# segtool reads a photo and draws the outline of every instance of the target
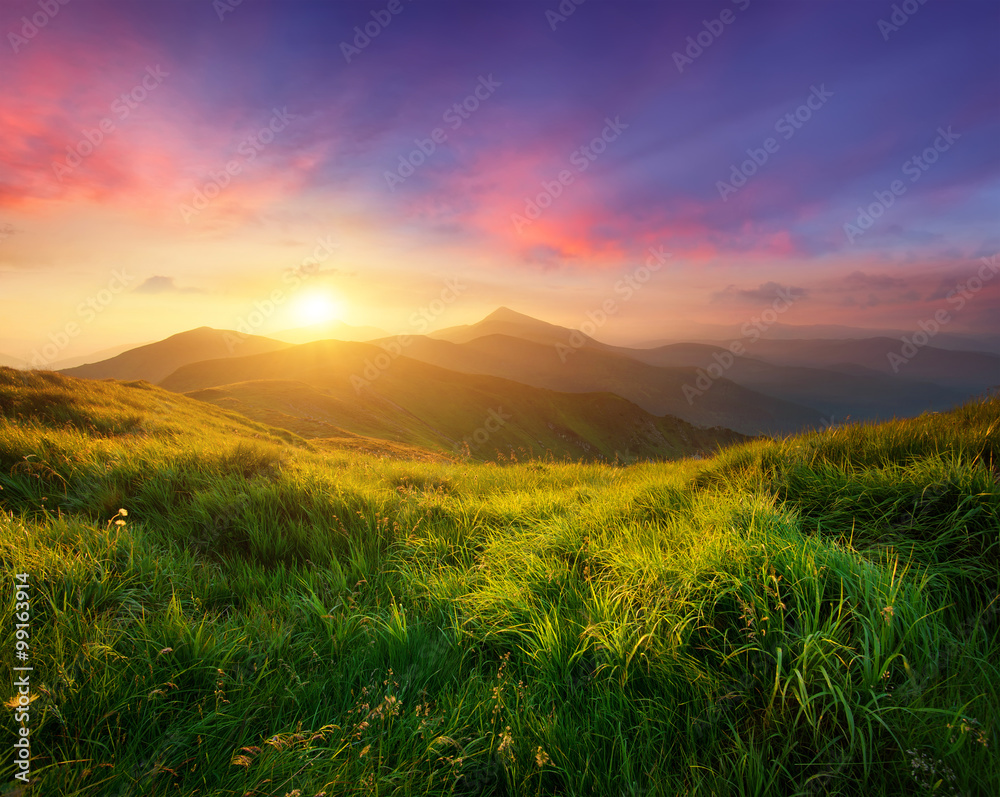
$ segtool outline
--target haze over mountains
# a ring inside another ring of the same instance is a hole
[[[103,350],[86,355],[76,355],[57,360],[46,366],[51,370],[58,371],[98,362],[113,358],[128,351],[147,345],[157,341],[144,341],[114,346]]]
[[[564,393],[539,389],[508,380],[439,368],[407,357],[398,357],[386,369],[377,368],[384,350],[372,344],[327,341],[241,358],[201,362],[182,367],[162,382],[162,386],[240,412],[256,420],[294,431],[305,437],[386,439],[428,448],[489,457],[494,451],[540,455],[548,451],[577,458],[650,459],[706,451],[741,437],[725,430],[700,431],[678,419],[657,417],[610,393]]]
[[[955,354],[926,349],[900,370],[902,378],[894,378],[885,355],[900,341],[768,341],[743,338],[744,356],[734,356],[723,347],[704,344],[673,344],[647,349],[631,349],[606,345],[574,331],[539,322],[503,308],[476,325],[446,329],[432,336],[443,341],[467,341],[464,350],[418,339],[407,350],[408,356],[459,370],[493,374],[557,390],[612,390],[652,412],[675,414],[692,422],[721,424],[748,433],[787,433],[807,426],[851,417],[858,420],[914,415],[929,409],[943,409],[1000,382],[1000,356],[964,352],[959,362]],[[774,363],[762,356],[765,343],[772,344]],[[815,347],[818,356],[812,361],[808,353]],[[495,335],[507,336],[505,340],[489,339]],[[920,368],[912,368],[928,353]]]
[[[162,341],[132,349],[107,360],[61,370],[66,375],[92,379],[111,378],[122,380],[144,380],[158,384],[178,368],[193,361],[241,356],[287,348],[290,344],[261,337],[244,335],[236,332],[214,330],[206,326],[173,336]]]
[[[313,342],[320,340],[334,340],[363,342],[383,337],[388,334],[385,330],[370,326],[353,326],[340,321],[332,321],[282,331],[271,335],[272,338],[289,343],[298,344]]]
[[[782,434],[853,420],[876,420],[946,409],[1000,384],[1000,355],[920,347],[894,369],[889,355],[903,350],[901,340],[884,337],[838,340],[742,339],[739,357],[726,345],[675,343],[640,349],[609,345],[575,331],[501,307],[479,322],[417,336],[384,336],[368,342],[329,340],[299,344],[203,327],[93,363],[63,370],[68,375],[95,379],[145,380],[311,438],[378,447],[380,441],[484,458],[515,451],[604,459],[650,459],[698,453],[745,435]],[[366,329],[333,324],[326,327],[348,333]],[[304,339],[322,330],[322,326],[299,331]]]
[[[856,340],[885,337],[898,341],[902,337],[913,334],[913,330],[865,328],[840,324],[819,324],[797,325],[776,322],[761,333],[761,338],[767,340]],[[696,324],[689,325],[683,340],[665,338],[633,341],[630,345],[635,348],[652,348],[673,343],[688,342],[699,342],[717,345],[740,338],[742,325]],[[933,345],[938,349],[983,352],[1000,354],[1000,335],[984,333],[977,334],[942,331],[933,337]]]

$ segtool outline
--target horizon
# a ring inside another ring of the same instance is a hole
[[[1000,11],[996,3],[804,4],[742,0],[663,7],[637,3],[411,4],[402,0],[342,4],[194,1],[167,5],[87,0],[50,4],[15,0],[0,11],[6,81],[0,207],[0,355],[27,360],[32,352],[58,350],[48,363],[159,340],[201,326],[272,336],[326,321],[381,328],[389,334],[420,334],[479,321],[502,305],[529,316],[620,344],[707,338],[705,329],[738,328],[782,300],[771,329],[833,326],[895,335],[928,330],[983,339],[1000,334],[998,198],[999,77],[990,59]]]
[[[577,333],[602,344],[628,349],[640,350],[693,342],[712,345],[739,344],[741,340],[830,341],[860,341],[899,336],[900,330],[878,330],[827,325],[788,325],[777,321],[767,324],[766,317],[753,316],[740,328],[722,325],[701,327],[702,334],[692,334],[682,339],[616,340],[603,337],[602,317],[594,314],[577,327],[566,327],[501,305],[483,317],[466,324],[431,327],[422,332],[390,332],[381,329],[348,325],[339,320],[281,330],[269,335],[259,334],[250,323],[234,329],[218,328],[206,325],[170,332],[161,339],[124,343],[101,350],[53,359],[57,344],[44,344],[19,363],[0,362],[18,369],[61,370],[110,360],[118,355],[205,330],[222,333],[233,356],[238,356],[239,345],[252,338],[263,338],[295,346],[326,341],[383,345],[386,340],[391,348],[394,340],[412,340],[424,337],[432,338],[465,328],[473,328],[489,321],[516,322],[523,319],[534,324],[553,326],[566,332],[564,347],[579,348]],[[966,336],[937,332],[922,340],[918,337],[917,348],[956,349],[1000,355],[1000,337],[984,335]],[[901,342],[904,346],[913,337],[902,334]],[[355,333],[370,330],[370,336]],[[338,331],[348,334],[337,338]],[[611,318],[604,313],[603,321]]]

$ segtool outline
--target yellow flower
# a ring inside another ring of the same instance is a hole
[[[8,708],[13,710],[26,704],[21,701],[21,698],[25,695],[15,695],[8,701],[4,705]],[[31,693],[27,698],[27,706],[39,698],[39,694]]]

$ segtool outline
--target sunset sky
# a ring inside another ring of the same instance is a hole
[[[952,331],[1000,332],[1000,278],[984,264],[1000,252],[1000,3],[941,0],[890,2],[582,2],[353,2],[6,0],[0,6],[0,128],[0,354],[19,357],[57,339],[61,357],[157,339],[201,325],[232,329],[254,317],[253,331],[263,335],[330,316],[395,332],[416,332],[412,317],[453,285],[435,328],[476,321],[500,304],[574,328],[610,298],[615,312],[596,337],[617,341],[680,337],[700,324],[739,324],[771,305],[780,288],[796,298],[780,322],[910,330],[942,308],[952,309]],[[956,287],[967,292],[963,306],[948,301]],[[645,271],[651,251],[671,254]]]

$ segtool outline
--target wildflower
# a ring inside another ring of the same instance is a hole
[[[512,744],[512,739],[510,726],[507,726],[499,739],[502,739],[498,748],[498,753],[502,753],[510,748]]]
[[[6,707],[13,710],[20,706],[25,704],[21,702],[21,695],[15,695],[3,705]],[[38,699],[39,695],[37,694],[30,694],[27,698],[28,705]]]
[[[535,756],[537,765],[542,768],[546,764],[550,763],[550,759],[548,755],[541,746],[537,747]]]

